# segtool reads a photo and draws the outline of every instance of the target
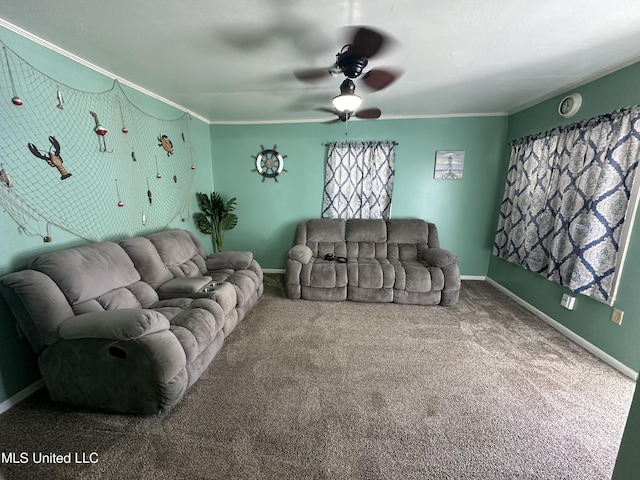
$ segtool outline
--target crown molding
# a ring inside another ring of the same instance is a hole
[[[209,120],[194,112],[146,89],[84,59],[15,25],[0,18],[0,26],[34,42],[41,46],[61,55],[98,73],[112,79],[137,91],[188,114],[208,124],[212,123]]]

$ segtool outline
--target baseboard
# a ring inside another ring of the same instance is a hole
[[[534,314],[577,344],[623,374],[634,380],[638,380],[638,373],[613,357],[552,318],[516,295],[505,287],[490,278],[486,278],[487,282],[508,296],[522,306]]]
[[[283,274],[285,273],[285,269],[272,269],[264,268],[262,269],[263,273],[272,274]]]
[[[466,275],[462,275],[460,276],[461,280],[476,281],[484,281],[488,279],[486,278],[488,277],[484,276]]]
[[[1,414],[7,411],[15,405],[40,389],[44,387],[44,383],[42,379],[40,379],[24,389],[9,398],[1,403],[0,404],[0,414]]]

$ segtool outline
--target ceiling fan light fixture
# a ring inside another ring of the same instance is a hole
[[[356,94],[350,93],[345,94],[341,94],[333,98],[332,102],[335,109],[340,112],[353,112],[359,107],[362,102],[362,98]]]

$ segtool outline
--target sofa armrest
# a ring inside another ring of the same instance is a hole
[[[313,256],[312,250],[308,246],[304,245],[295,245],[289,250],[288,254],[288,258],[299,262],[303,264],[307,264]]]
[[[253,253],[245,251],[226,251],[210,254],[205,260],[206,266],[208,271],[211,271],[227,269],[231,269],[235,271],[240,270],[246,270],[251,265],[253,258]]]
[[[439,248],[427,248],[422,253],[422,257],[429,265],[437,267],[444,267],[458,263],[457,262],[457,256],[447,250]]]
[[[182,296],[187,296],[189,294],[198,292],[212,283],[212,278],[208,276],[200,276],[198,277],[177,277],[170,280],[158,287],[157,291],[162,297],[162,294],[188,294]]]
[[[69,340],[88,338],[96,338],[118,340],[128,340],[137,339],[153,333],[169,329],[170,324],[167,318],[159,312],[146,309],[120,309],[114,310],[91,312],[68,318],[59,325],[58,332],[62,339]]]

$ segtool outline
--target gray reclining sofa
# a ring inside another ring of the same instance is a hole
[[[0,277],[0,290],[27,339],[38,355],[38,363],[45,384],[53,400],[85,407],[124,412],[153,413],[168,409],[175,405],[204,372],[222,345],[225,337],[257,302],[263,291],[262,270],[249,252],[225,252],[208,255],[194,236],[184,230],[169,230],[144,237],[129,238],[120,243],[104,242],[44,254],[32,260],[26,269]]]
[[[289,250],[285,274],[286,291],[289,298],[298,299],[337,301],[344,300],[451,306],[457,302],[460,289],[460,277],[456,256],[440,247],[437,226],[420,219],[314,219],[298,223],[293,247]]]

